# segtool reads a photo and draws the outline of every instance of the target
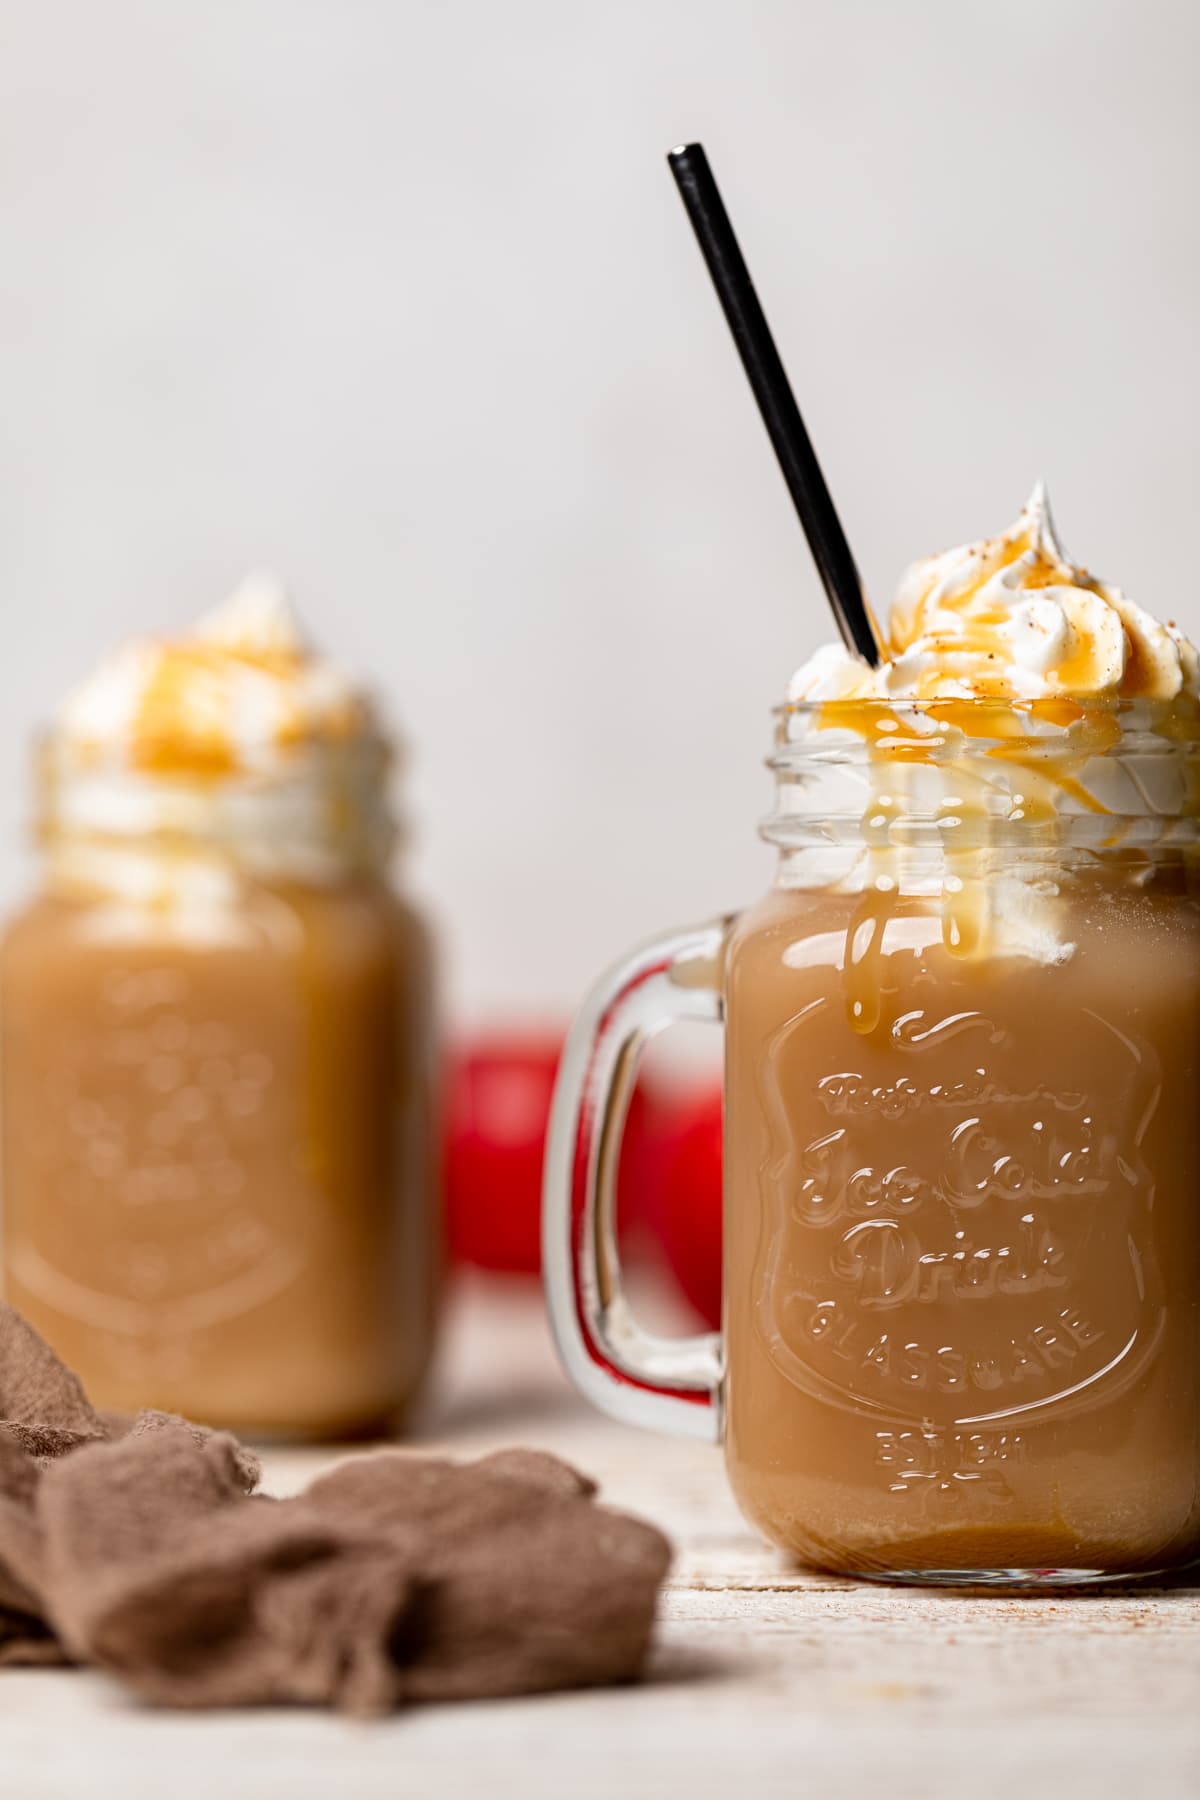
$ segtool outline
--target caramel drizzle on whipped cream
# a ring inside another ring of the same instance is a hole
[[[250,576],[228,599],[178,639],[135,639],[104,660],[60,707],[50,735],[77,766],[119,766],[167,778],[222,778],[256,770],[295,749],[377,736],[379,731],[368,701],[335,668],[312,650],[279,583],[268,575]]]
[[[789,702],[901,698],[994,700],[1069,699],[1171,700],[1183,692],[1200,692],[1200,667],[1195,649],[1172,623],[1161,624],[1119,590],[1072,562],[1057,539],[1045,489],[1040,482],[1011,528],[993,539],[956,548],[913,565],[902,580],[885,634],[883,663],[874,670],[836,645],[825,646],[796,673],[788,689]]]

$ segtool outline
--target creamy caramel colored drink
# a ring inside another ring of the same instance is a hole
[[[872,1575],[944,1581],[1075,1582],[1180,1566],[1200,1555],[1200,889],[1197,873],[1200,730],[1196,654],[1184,638],[1069,562],[1039,490],[1009,533],[917,565],[901,589],[878,670],[830,646],[798,672],[780,716],[774,757],[779,802],[764,831],[781,853],[773,892],[738,918],[653,946],[601,991],[575,1045],[582,1106],[562,1105],[559,1178],[572,1198],[575,1294],[555,1302],[568,1357],[585,1388],[626,1416],[723,1433],[729,1476],[748,1519],[806,1564]],[[666,1347],[631,1326],[603,1234],[610,1112],[619,1105],[637,1043],[667,1017],[704,1016],[703,992],[726,1025],[724,1339]]]
[[[389,750],[367,701],[304,644],[280,595],[258,582],[180,641],[135,643],[103,665],[63,707],[39,753],[44,890],[8,929],[2,952],[4,1148],[3,1254],[6,1295],[52,1343],[101,1406],[158,1407],[240,1430],[288,1436],[336,1436],[381,1426],[405,1411],[425,1370],[432,1338],[437,1232],[430,1117],[433,1050],[429,943],[421,920],[385,879],[392,835],[385,795]]]
[[[1194,899],[1087,878],[1057,912],[1073,954],[1048,968],[1029,958],[962,960],[947,949],[935,912],[918,901],[899,902],[874,921],[873,969],[856,984],[846,956],[863,916],[852,897],[781,892],[741,918],[730,945],[727,1119],[727,1461],[746,1515],[805,1562],[855,1569],[1158,1568],[1200,1550],[1200,1346],[1195,1299],[1200,1278],[1200,1127],[1196,1118],[1200,911]],[[855,986],[869,988],[872,1026],[859,1030],[852,1011]]]

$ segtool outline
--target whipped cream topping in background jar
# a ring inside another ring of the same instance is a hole
[[[246,1431],[301,1437],[343,1435],[391,1421],[413,1400],[432,1342],[438,1231],[431,1116],[434,1055],[431,946],[419,914],[390,886],[392,745],[369,698],[308,644],[277,582],[256,576],[182,637],[137,639],[106,658],[63,702],[35,751],[43,890],[8,928],[2,950],[4,1145],[3,1250],[6,1292],[80,1373],[97,1403],[129,1409],[150,1405]]]
[[[61,704],[37,751],[39,836],[62,874],[161,889],[218,875],[232,853],[237,864],[259,871],[320,881],[386,868],[394,837],[387,785],[393,750],[369,697],[308,644],[282,588],[273,575],[253,575],[182,639],[135,639],[104,660]]]
[[[564,1362],[582,1390],[616,1417],[720,1441],[741,1510],[766,1537],[804,1563],[859,1575],[947,1584],[1074,1585],[1185,1565],[1200,1554],[1200,708],[1193,646],[1065,556],[1040,488],[1009,532],[918,564],[905,579],[874,669],[835,645],[817,652],[793,679],[775,725],[776,806],[763,831],[779,852],[773,888],[747,911],[650,942],[600,981],[578,1019],[562,1065],[547,1163],[544,1257],[552,1322]],[[705,1018],[725,1027],[723,1331],[667,1342],[643,1329],[623,1289],[613,1221],[621,1129],[643,1045],[668,1022]]]

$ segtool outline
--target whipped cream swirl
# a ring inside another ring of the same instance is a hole
[[[786,692],[789,703],[855,699],[1012,699],[1062,698],[1170,701],[1183,692],[1200,695],[1200,666],[1195,649],[1173,623],[1161,624],[1121,592],[1072,562],[1056,535],[1045,488],[1040,482],[1013,526],[996,538],[956,548],[914,564],[903,578],[884,637],[882,665],[873,669],[836,643],[821,647],[794,675]]]
[[[63,701],[40,745],[40,833],[57,865],[88,884],[150,895],[196,887],[199,867],[207,859],[216,871],[216,889],[227,889],[233,865],[265,874],[326,881],[350,871],[383,867],[395,836],[386,793],[390,744],[370,699],[309,644],[279,583],[271,576],[255,574],[183,636],[136,639],[113,652]]]
[[[120,765],[167,774],[214,775],[257,772],[298,748],[375,736],[379,732],[369,701],[335,666],[311,649],[278,578],[263,572],[249,576],[224,603],[201,618],[187,636],[135,639],[104,659],[58,708],[51,732],[60,749],[81,763]]]

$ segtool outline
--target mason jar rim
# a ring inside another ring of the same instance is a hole
[[[1041,758],[1120,755],[1192,757],[1200,756],[1200,702],[1190,696],[1167,699],[1116,697],[913,697],[859,696],[843,699],[785,701],[771,708],[777,734],[769,767],[791,759],[842,760],[923,749],[957,760],[975,754],[1031,753]],[[788,728],[793,720],[803,728],[794,735]]]
[[[320,739],[275,749],[259,763],[246,760],[234,768],[143,764],[116,754],[91,758],[51,732],[34,741],[34,838],[44,853],[52,856],[70,845],[121,847],[151,857],[192,845],[198,853],[227,855],[235,862],[303,871],[385,866],[401,835],[390,803],[395,744],[381,734],[345,740]]]
[[[908,716],[960,713],[981,716],[986,713],[1010,713],[1025,716],[1050,716],[1055,712],[1073,712],[1081,718],[1131,714],[1160,715],[1193,713],[1200,731],[1200,701],[1180,694],[1169,697],[1117,695],[934,695],[929,697],[881,694],[782,700],[771,709],[774,716],[815,717],[825,712],[864,713],[879,709]]]

